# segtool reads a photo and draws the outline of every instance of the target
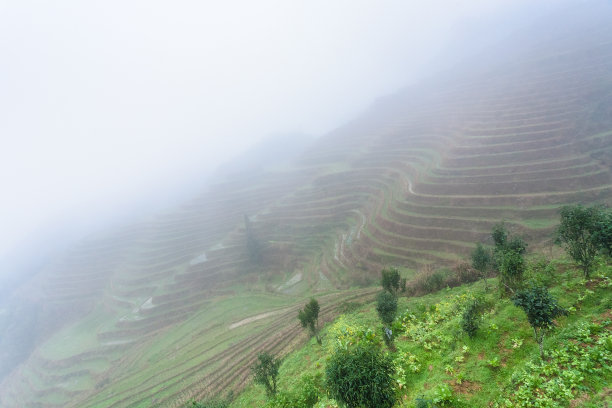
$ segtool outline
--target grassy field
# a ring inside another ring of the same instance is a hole
[[[380,339],[381,324],[376,314],[374,302],[355,303],[351,311],[342,315],[322,330],[323,346],[318,345],[313,338],[307,345],[285,357],[279,371],[279,393],[298,395],[302,392],[302,377],[318,378],[319,396],[317,407],[336,407],[336,403],[327,397],[324,380],[326,364],[338,341],[360,341],[359,333],[370,330],[378,336],[379,347],[392,356],[395,366],[395,380],[401,407],[414,407],[417,398],[437,402],[438,406],[461,407],[475,406],[526,407],[602,407],[611,402],[612,358],[612,264],[601,264],[591,280],[584,280],[581,273],[564,259],[546,260],[547,272],[531,272],[528,279],[549,284],[551,292],[562,306],[570,310],[569,316],[556,319],[557,327],[545,337],[544,346],[546,357],[540,360],[538,347],[524,313],[507,298],[501,298],[496,288],[496,278],[488,281],[493,288],[486,292],[482,282],[446,289],[421,297],[399,297],[398,316],[392,326],[396,334],[395,351],[388,351]],[[482,316],[477,334],[472,339],[461,330],[461,315],[470,301],[478,296],[487,306]],[[230,408],[266,406],[267,400],[262,386],[252,384],[231,403]]]

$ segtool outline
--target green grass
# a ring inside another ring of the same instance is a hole
[[[398,316],[394,324],[397,351],[391,353],[396,363],[396,382],[402,398],[397,407],[413,407],[416,398],[436,399],[445,387],[450,390],[453,402],[443,406],[460,407],[484,407],[492,403],[498,406],[521,406],[521,397],[530,393],[539,397],[544,407],[566,407],[574,398],[587,407],[601,407],[612,377],[612,333],[612,265],[601,265],[591,281],[586,281],[567,261],[557,260],[553,262],[554,275],[533,275],[529,277],[548,284],[551,292],[571,314],[557,320],[557,328],[547,335],[544,342],[546,357],[543,365],[532,331],[523,312],[493,289],[485,292],[483,283],[479,282],[415,298],[400,297],[398,308]],[[280,370],[279,390],[299,394],[300,378],[306,375],[324,375],[326,362],[333,350],[335,342],[348,332],[357,333],[368,328],[378,335],[381,325],[376,315],[374,303],[367,303],[327,325],[322,332],[323,345],[319,346],[313,339],[303,347],[285,357]],[[474,296],[482,297],[486,306],[477,334],[471,339],[463,332],[460,323],[463,310]],[[266,400],[262,387],[252,384],[231,403],[232,408],[265,406]],[[319,407],[336,406],[321,389]],[[530,388],[534,381],[542,381],[542,389],[537,392]],[[488,284],[495,287],[497,279],[491,279]],[[576,378],[569,378],[569,372],[578,373]],[[562,397],[562,390],[568,390],[568,396]],[[590,366],[583,361],[592,361]]]

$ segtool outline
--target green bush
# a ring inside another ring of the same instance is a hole
[[[304,308],[298,312],[298,319],[304,328],[308,327],[309,331],[312,336],[316,337],[318,343],[321,344],[321,341],[318,335],[318,317],[320,309],[319,303],[316,299],[313,298],[306,304]]]
[[[319,398],[320,388],[322,388],[321,379],[321,374],[316,375],[318,376],[306,375],[302,377],[297,387],[298,391],[292,393],[279,391],[266,405],[267,408],[311,408],[318,402]]]
[[[479,327],[481,319],[480,319],[482,307],[481,302],[477,299],[470,303],[464,312],[462,316],[462,328],[465,333],[467,333],[470,338],[474,337]]]
[[[255,383],[264,385],[268,397],[273,397],[276,393],[277,379],[281,360],[266,352],[258,354],[256,363],[251,367],[254,377]]]
[[[534,287],[519,292],[512,298],[515,306],[522,308],[527,316],[527,318],[534,331],[534,336],[536,341],[539,345],[541,357],[543,357],[543,351],[542,344],[545,331],[553,327],[555,318],[560,315],[567,314],[566,310],[558,305],[557,301],[550,294],[546,288],[542,287]]]
[[[521,288],[523,282],[523,278],[526,268],[526,263],[523,255],[519,252],[512,250],[508,250],[499,253],[500,289],[503,293],[513,292]]]
[[[389,267],[391,268],[381,270],[381,284],[383,289],[391,293],[395,293],[399,290],[401,278],[398,269],[394,267]]]
[[[557,230],[557,242],[563,244],[568,255],[578,264],[582,267],[585,278],[589,278],[591,271],[595,264],[595,258],[598,252],[602,251],[606,252],[609,247],[610,242],[606,242],[610,237],[612,227],[608,224],[612,218],[602,206],[585,207],[578,205],[562,207],[560,211],[560,224]]]
[[[381,291],[377,296],[377,304],[376,309],[381,320],[385,325],[390,326],[395,318],[397,311],[397,298],[392,294],[386,291]]]
[[[453,391],[448,384],[444,383],[439,385],[436,389],[433,396],[433,401],[436,406],[451,406],[455,400],[455,398],[453,395]]]
[[[425,276],[424,283],[424,288],[426,293],[430,293],[438,291],[444,287],[445,278],[445,274],[441,271],[437,270]]]
[[[328,362],[326,369],[326,378],[327,388],[331,396],[340,403],[349,408],[392,408],[397,400],[394,377],[395,368],[391,357],[382,353],[377,347],[361,343],[346,349],[337,349]]]

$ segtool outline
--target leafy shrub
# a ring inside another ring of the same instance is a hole
[[[482,308],[481,302],[477,299],[476,299],[470,303],[464,312],[462,316],[462,328],[465,333],[467,333],[470,338],[474,337],[479,327],[480,323],[480,319]]]
[[[389,267],[391,268],[381,270],[381,283],[383,290],[387,291],[391,293],[395,293],[399,290],[400,286],[400,282],[401,278],[398,269],[394,267]]]
[[[534,331],[534,337],[540,348],[540,353],[543,358],[543,353],[542,344],[545,331],[553,327],[555,318],[560,315],[567,314],[567,311],[559,306],[556,300],[550,294],[546,288],[542,287],[534,287],[519,292],[512,298],[515,305],[522,308],[526,314],[528,320]]]
[[[441,289],[445,286],[444,284],[445,280],[445,276],[442,272],[438,270],[426,275],[424,281],[423,285],[426,293],[431,293],[437,291]]]
[[[600,250],[605,250],[610,243],[605,241],[610,238],[609,234],[612,227],[607,223],[612,217],[604,211],[604,207],[599,206],[587,207],[581,205],[563,206],[560,211],[560,224],[557,230],[557,242],[563,244],[569,256],[582,267],[584,275],[588,279],[595,262],[595,257]]]
[[[258,354],[256,363],[251,367],[254,377],[254,382],[265,386],[267,397],[273,397],[276,393],[277,379],[281,360],[266,352]]]
[[[306,375],[301,378],[297,387],[298,391],[293,393],[285,392],[278,392],[274,398],[269,401],[266,405],[267,408],[311,408],[318,402],[319,398],[320,388],[322,388],[321,382],[322,378],[321,374],[315,375],[317,376]]]
[[[362,343],[374,346],[380,346],[381,342],[379,336],[371,329],[356,322],[351,316],[341,315],[332,326],[328,329],[328,336],[331,340],[327,344],[327,349],[330,354],[339,349],[346,349],[356,344]]]
[[[468,283],[475,282],[479,279],[481,275],[479,271],[474,268],[467,262],[463,262],[458,264],[454,267],[455,274],[460,279],[461,283]]]
[[[450,406],[455,400],[452,389],[448,384],[444,383],[439,385],[436,389],[433,396],[433,400],[434,404],[441,406]]]
[[[377,408],[393,407],[397,399],[394,376],[394,365],[392,360],[389,356],[384,354],[377,348],[363,343],[360,343],[348,349],[337,349],[328,362],[326,369],[326,378],[327,388],[331,396],[339,402],[350,408],[354,407]]]
[[[491,253],[486,249],[484,247],[481,243],[477,243],[476,248],[472,251],[471,256],[471,266],[475,269],[481,272],[481,274],[486,275],[488,271],[492,266],[493,261]]]
[[[311,335],[316,337],[318,343],[321,344],[321,341],[318,335],[318,317],[320,309],[319,303],[316,299],[313,298],[306,304],[304,308],[298,312],[298,318],[303,328],[309,327],[308,328]]]
[[[499,253],[499,261],[500,279],[499,278],[500,285],[500,290],[504,293],[512,292],[520,288],[523,283],[523,276],[526,269],[526,263],[523,255],[519,252],[512,250],[508,250]]]
[[[528,277],[528,281],[534,285],[541,286],[547,286],[554,282],[556,275],[555,276],[556,269],[553,263],[549,261],[543,257],[539,257],[527,263],[526,269],[526,273]]]
[[[390,326],[395,318],[397,310],[397,298],[392,294],[386,291],[381,291],[377,296],[377,304],[376,309],[381,320],[385,325]]]
[[[501,365],[501,363],[499,357],[496,356],[486,361],[487,365],[492,368],[495,369],[499,368]]]

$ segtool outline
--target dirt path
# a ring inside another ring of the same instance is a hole
[[[229,328],[231,330],[249,323],[262,319],[288,311],[291,307],[287,308],[286,308],[273,311],[269,312],[262,313],[239,321],[230,325]]]

